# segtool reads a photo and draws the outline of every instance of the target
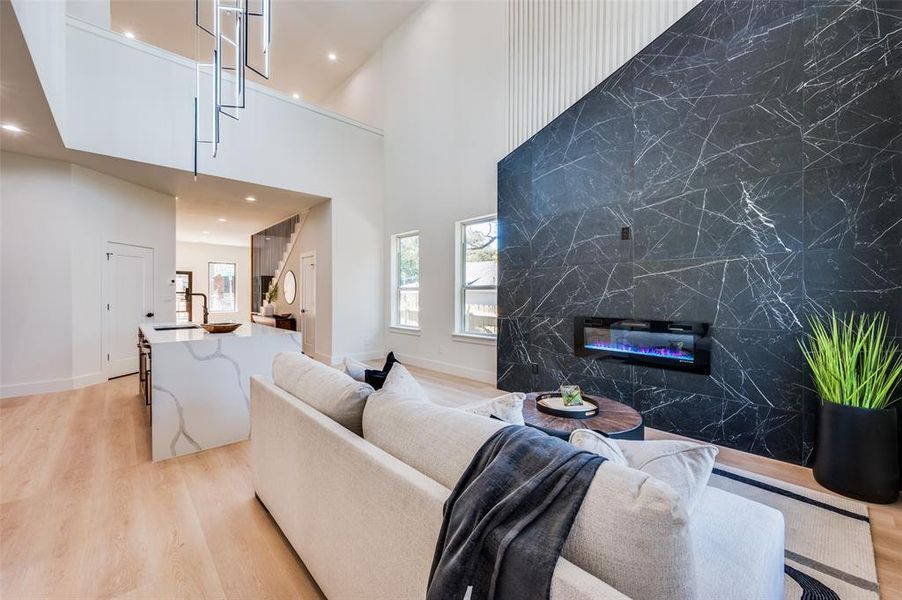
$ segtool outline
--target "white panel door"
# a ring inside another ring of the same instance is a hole
[[[316,267],[316,255],[302,255],[301,260],[301,287],[300,308],[302,324],[303,353],[309,356],[314,355],[315,345],[315,327]]]
[[[138,326],[143,323],[152,321],[154,316],[153,273],[153,249],[110,242],[107,246],[104,279],[104,341],[107,363],[107,377],[111,378],[138,372],[137,338]]]

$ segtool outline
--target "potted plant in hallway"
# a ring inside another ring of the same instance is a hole
[[[274,312],[274,302],[278,296],[278,283],[273,283],[270,287],[265,296],[265,301],[262,306],[261,313],[265,316],[273,316]]]
[[[902,373],[902,358],[897,345],[887,338],[886,314],[837,316],[834,312],[828,319],[809,318],[811,332],[800,345],[812,373],[813,382],[820,399],[818,410],[813,473],[816,480],[826,488],[860,500],[879,503],[890,503],[896,501],[900,485],[900,466],[896,408],[891,406],[897,398],[896,392]]]

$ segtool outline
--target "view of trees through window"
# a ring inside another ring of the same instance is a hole
[[[236,263],[229,263],[210,262],[209,267],[209,312],[237,312],[236,287]]]
[[[419,326],[419,234],[411,234],[396,237],[396,251],[397,269],[396,280],[397,290],[395,324],[402,327],[411,327],[415,328]]]
[[[192,288],[192,272],[180,271],[176,273],[176,322],[180,323],[192,321],[192,304],[190,300],[185,298],[185,290]]]
[[[497,262],[498,256],[497,233],[497,219],[491,218],[462,224],[462,272],[461,331],[465,333],[494,336],[497,332]]]

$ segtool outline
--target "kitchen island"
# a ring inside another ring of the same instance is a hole
[[[154,323],[140,326],[139,345],[145,348],[146,357],[142,359],[142,382],[146,377],[148,398],[151,405],[152,458],[157,461],[192,453],[248,439],[250,424],[249,378],[254,374],[272,379],[272,359],[279,352],[300,352],[302,347],[302,333],[255,324],[243,324],[232,333],[210,334],[198,326]]]

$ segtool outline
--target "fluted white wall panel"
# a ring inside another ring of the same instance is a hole
[[[621,66],[697,4],[700,0],[509,0],[509,149],[513,150]]]

